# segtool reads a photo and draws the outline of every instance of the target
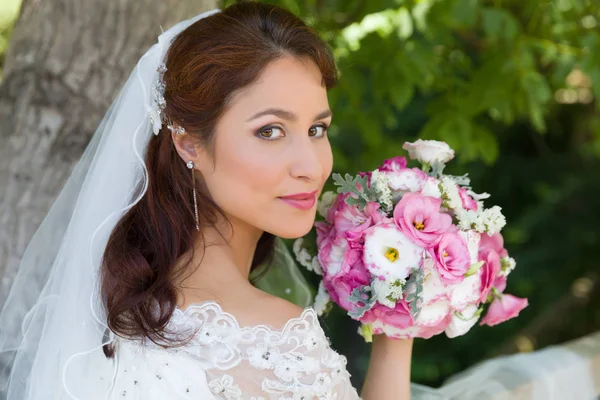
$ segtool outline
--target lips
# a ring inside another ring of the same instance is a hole
[[[312,209],[316,202],[316,196],[317,190],[307,193],[300,193],[287,196],[279,197],[280,200],[289,205],[302,210],[307,210]]]

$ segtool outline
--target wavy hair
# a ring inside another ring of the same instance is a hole
[[[179,272],[176,264],[187,253],[191,257],[182,265],[187,266],[192,257],[195,244],[202,240],[203,227],[213,226],[224,214],[204,190],[197,190],[200,232],[196,231],[192,198],[194,190],[189,170],[179,156],[167,127],[163,124],[161,132],[150,140],[145,158],[148,175],[147,191],[143,198],[120,219],[111,233],[103,257],[101,269],[101,295],[107,314],[109,328],[118,335],[132,337],[145,337],[155,342],[168,342],[164,330],[176,306],[177,292],[173,279]],[[255,82],[265,67],[271,62],[283,56],[310,58],[320,69],[323,85],[330,90],[337,82],[337,71],[331,50],[316,32],[295,15],[281,7],[253,2],[241,2],[194,23],[176,37],[167,52],[166,61],[167,70],[164,75],[166,107],[164,111],[168,119],[184,127],[187,133],[211,151],[216,123],[226,110],[233,95],[241,89]],[[267,261],[272,253],[274,236],[264,232],[258,243],[252,265],[252,270]],[[112,349],[104,348],[107,356],[112,356]]]

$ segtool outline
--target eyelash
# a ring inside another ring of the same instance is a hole
[[[264,127],[263,127],[258,130],[255,135],[259,138],[264,140],[271,141],[277,140],[280,138],[277,138],[273,139],[269,137],[265,137],[261,135],[264,132],[268,130],[272,130],[277,129],[283,131],[281,127],[273,125],[269,125]],[[322,136],[310,136],[312,137],[321,138],[326,137],[326,133],[329,127],[328,125],[321,123],[322,124],[317,124],[312,126],[310,129],[318,128],[322,128],[323,130]]]

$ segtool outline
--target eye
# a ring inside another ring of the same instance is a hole
[[[267,140],[275,140],[280,138],[281,137],[285,136],[285,135],[282,128],[275,126],[267,126],[260,129],[256,132],[256,136],[257,136],[262,139]]]
[[[324,124],[318,124],[320,125],[315,125],[310,128],[309,131],[309,136],[311,137],[315,137],[319,138],[324,137],[326,132],[327,132],[328,126]]]

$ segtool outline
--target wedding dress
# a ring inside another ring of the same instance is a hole
[[[300,316],[289,320],[283,327],[276,329],[264,325],[250,326],[240,326],[235,317],[221,308],[215,301],[191,305],[184,310],[176,309],[166,329],[186,337],[191,332],[196,332],[184,346],[173,348],[164,348],[148,340],[116,339],[115,360],[117,372],[114,377],[98,375],[98,379],[114,385],[109,399],[165,399],[290,400],[294,399],[343,400],[359,399],[357,392],[351,385],[346,367],[346,358],[332,350],[313,309],[306,307]]]

